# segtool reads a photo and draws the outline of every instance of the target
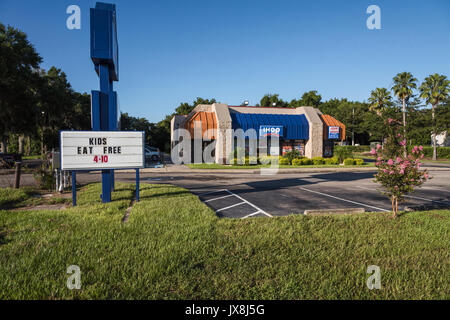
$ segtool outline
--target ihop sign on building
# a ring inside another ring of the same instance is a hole
[[[275,136],[279,137],[283,137],[283,126],[275,126],[265,125],[261,125],[259,129],[259,136],[262,137]]]

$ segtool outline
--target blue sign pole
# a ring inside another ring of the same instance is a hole
[[[91,58],[93,62],[100,81],[100,91],[92,91],[92,129],[103,131],[117,131],[118,116],[117,105],[117,96],[113,89],[113,81],[118,81],[118,49],[116,23],[116,14],[115,5],[104,3],[96,3],[96,7],[90,10],[91,52]],[[114,170],[108,169],[102,171],[102,202],[106,203],[111,201],[111,192],[114,188]]]
[[[76,171],[73,170],[72,173],[72,203],[74,208],[76,205]]]
[[[139,202],[139,198],[140,196],[139,191],[140,193],[140,188],[139,181],[140,183],[139,169],[136,169],[136,201]]]

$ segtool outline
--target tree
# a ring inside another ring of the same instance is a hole
[[[213,97],[213,99],[204,99],[200,97],[197,97],[197,98],[193,103],[192,105],[189,104],[185,102],[186,103],[182,103],[176,108],[175,113],[175,114],[180,115],[186,115],[190,113],[197,105],[202,104],[211,104],[216,103],[216,101]]]
[[[59,144],[59,130],[68,129],[74,129],[72,116],[74,107],[73,98],[74,93],[67,79],[66,74],[57,68],[52,67],[46,73],[42,72],[42,84],[39,91],[38,110],[38,122],[40,123],[41,139],[41,152],[44,153],[51,148],[57,148]]]
[[[448,98],[449,92],[450,82],[445,75],[440,75],[436,73],[435,74],[428,76],[421,85],[419,89],[421,93],[421,98],[425,99],[426,103],[432,105],[432,115],[433,137],[433,160],[437,160],[436,143],[436,127],[435,112],[436,108]]]
[[[260,106],[263,107],[288,107],[288,103],[279,98],[279,94],[267,94],[263,96],[260,101]]]
[[[309,106],[318,107],[320,106],[322,97],[321,96],[316,90],[312,90],[312,91],[305,92],[302,96],[300,100],[295,100],[295,99],[291,101],[291,105],[294,107]]]
[[[407,72],[397,74],[393,79],[394,85],[392,89],[397,97],[402,100],[403,106],[402,112],[403,120],[403,134],[406,138],[406,103],[408,99],[412,96],[412,90],[417,87],[416,83],[417,79],[413,77],[411,73]],[[404,153],[406,156],[406,145],[404,148]]]
[[[35,130],[36,126],[35,116],[36,112],[35,103],[36,99],[35,94],[39,76],[37,70],[42,59],[28,40],[26,34],[10,26],[6,27],[0,23],[0,139],[2,147],[2,151],[6,153],[6,141],[11,133],[16,133],[20,134],[27,133],[31,133]]]
[[[392,103],[391,98],[392,100],[392,98],[389,92],[386,88],[377,88],[371,92],[371,95],[368,100],[370,104],[369,109],[370,111],[374,111],[378,116],[382,117],[383,114],[386,110]]]
[[[406,194],[413,192],[415,187],[422,185],[429,177],[427,170],[420,170],[421,164],[420,160],[424,155],[422,146],[415,146],[410,153],[402,156],[401,146],[406,146],[407,142],[406,137],[399,133],[400,122],[389,117],[384,123],[388,131],[386,142],[383,149],[378,143],[377,147],[371,150],[371,154],[377,157],[375,164],[378,169],[374,182],[380,183],[383,189],[382,193],[388,196],[391,200],[393,212],[393,218],[397,218],[398,208],[398,202],[403,201]]]

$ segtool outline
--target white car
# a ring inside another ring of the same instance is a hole
[[[145,146],[145,157],[146,159],[150,159],[152,161],[159,161],[160,157],[160,150],[157,148],[152,147],[148,146]]]

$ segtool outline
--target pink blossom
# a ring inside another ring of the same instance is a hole
[[[377,149],[378,151],[381,147],[380,143],[379,145],[378,143],[376,147]]]
[[[403,160],[399,157],[397,157],[396,160],[397,163],[399,163]]]
[[[423,151],[423,146],[421,144],[419,147],[420,152],[421,151]]]
[[[391,124],[393,120],[392,118],[388,118],[388,123]]]
[[[377,160],[380,161],[383,159],[380,157],[378,157]]]
[[[389,171],[387,169],[383,169],[383,172],[386,173]]]
[[[389,174],[392,175],[394,174],[394,171],[390,171]]]
[[[429,176],[426,172],[424,175],[425,179],[428,179]]]
[[[405,146],[406,144],[406,139],[402,140],[399,144],[402,146]]]
[[[393,165],[393,163],[394,163],[392,159],[389,159],[387,163],[389,164],[387,165]]]
[[[422,159],[424,156],[424,154],[421,154],[420,158]]]
[[[404,169],[401,169],[400,172],[400,174],[404,174]]]
[[[375,149],[373,147],[370,153],[373,155],[377,154],[376,153]]]

